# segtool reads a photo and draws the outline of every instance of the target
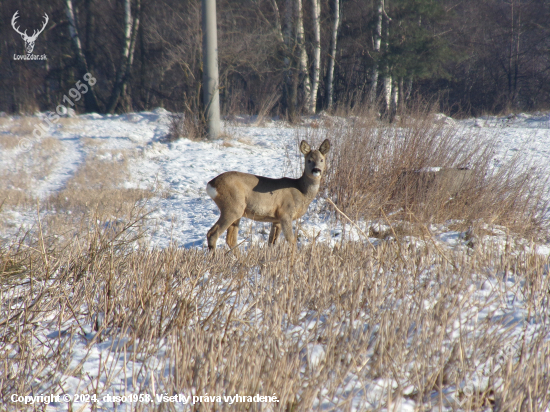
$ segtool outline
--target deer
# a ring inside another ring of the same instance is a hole
[[[27,29],[23,32],[19,31],[19,26],[16,27],[16,21],[19,17],[18,15],[19,11],[18,9],[14,14],[11,21],[13,29],[19,34],[20,34],[24,41],[26,46],[26,50],[28,54],[32,54],[35,44],[35,42],[39,34],[43,32],[49,20],[48,14],[44,13],[44,21],[41,30],[34,30],[32,36],[27,36]]]
[[[231,251],[237,246],[238,230],[241,218],[245,217],[256,221],[272,223],[267,244],[274,245],[282,231],[286,240],[295,248],[296,242],[291,223],[305,214],[310,204],[318,193],[321,179],[326,168],[326,156],[330,148],[330,142],[326,138],[317,151],[313,150],[307,142],[302,139],[299,148],[305,159],[305,164],[302,176],[297,179],[285,177],[276,179],[234,171],[224,172],[207,183],[206,190],[207,194],[213,199],[220,211],[220,217],[207,233],[208,248],[215,253],[217,240],[222,233],[227,230],[226,242]]]

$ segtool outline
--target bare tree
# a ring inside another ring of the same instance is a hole
[[[294,0],[285,0],[284,29],[283,28],[284,46],[284,103],[286,107],[286,112],[289,119],[292,123],[294,121],[297,114],[297,79],[293,72],[292,65],[294,58],[292,32],[294,17]]]
[[[333,5],[333,17],[331,34],[331,38],[329,58],[328,66],[327,70],[326,91],[326,108],[331,109],[333,105],[333,94],[334,71],[336,56],[337,43],[338,31],[340,23],[340,0],[334,0]]]
[[[279,8],[277,4],[276,0],[271,0],[270,4],[272,6],[275,17],[275,29],[277,37],[280,43],[284,44],[284,41],[280,19],[280,15]]]
[[[508,110],[537,110],[550,106],[550,67],[549,40],[550,2],[518,0],[501,1],[491,0],[415,0],[355,2],[352,8],[343,5],[342,0],[256,0],[251,8],[230,0],[216,0],[218,10],[220,111],[255,113],[267,107],[286,114],[293,121],[300,112],[313,113],[322,96],[326,108],[345,101],[373,103],[378,100],[383,114],[391,116],[392,107],[401,106],[413,93],[429,97],[443,88],[447,91],[439,100],[452,110],[467,110],[471,115]],[[101,1],[93,0],[34,1],[4,0],[0,4],[1,55],[10,58],[0,59],[0,111],[32,112],[47,109],[89,71],[99,82],[75,104],[77,109],[88,112],[120,112],[161,106],[173,111],[185,111],[197,116],[202,107],[202,61],[200,1],[148,0]],[[33,52],[47,54],[46,62],[23,63],[11,57],[22,48],[21,37],[27,27],[42,30],[46,14],[50,21],[38,38]],[[318,64],[319,48],[325,57]],[[276,99],[282,87],[285,98]]]
[[[392,96],[392,82],[391,69],[390,65],[386,62],[384,70],[383,89],[383,105],[382,110],[385,114],[390,108]],[[384,22],[384,50],[387,56],[389,49],[390,23],[390,19],[386,14],[384,9],[382,9],[385,18],[383,22]],[[387,5],[388,0],[386,0]]]
[[[73,2],[72,0],[66,0],[65,5],[65,12],[69,22],[68,26],[71,39],[77,62],[77,66],[81,79],[89,70],[87,60],[84,52],[76,24]],[[88,93],[84,94],[85,110],[88,112],[100,112],[99,106],[95,92],[91,87]]]
[[[295,6],[296,10],[295,14],[296,20],[296,43],[299,55],[298,59],[299,67],[300,81],[303,85],[304,100],[306,103],[310,101],[311,97],[311,84],[309,74],[309,69],[308,58],[305,46],[305,38],[303,20],[303,7],[302,0],[295,0]]]
[[[311,96],[310,94],[308,109],[309,113],[316,113],[317,98],[319,83],[320,69],[321,47],[321,30],[320,17],[321,9],[320,0],[312,0],[313,35],[313,64],[312,81]]]
[[[379,67],[378,60],[380,52],[382,36],[383,11],[384,9],[384,0],[378,0],[376,12],[376,24],[374,34],[373,48],[375,61],[372,73],[371,85],[370,94],[370,102],[373,103],[377,100],[377,95],[379,72]]]
[[[124,36],[119,65],[117,71],[116,79],[109,99],[106,108],[106,113],[113,113],[117,106],[120,97],[124,90],[129,79],[132,66],[135,47],[136,38],[139,26],[141,6],[140,0],[136,0],[136,14],[132,21],[131,8],[131,0],[124,0]]]

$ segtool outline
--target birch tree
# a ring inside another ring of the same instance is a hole
[[[382,112],[386,114],[389,109],[392,96],[392,84],[391,67],[386,58],[384,70],[383,89],[383,103]],[[387,56],[389,49],[390,25],[390,19],[385,12],[384,7],[382,10],[385,18],[383,19],[384,27],[384,51]],[[388,0],[386,0],[387,5]]]
[[[282,44],[284,44],[284,40],[281,23],[280,20],[280,15],[279,8],[277,4],[276,0],[271,0],[271,4],[275,18],[275,30],[278,41]]]
[[[303,7],[302,0],[295,0],[295,6],[296,10],[295,14],[296,20],[296,43],[298,51],[298,66],[300,75],[300,79],[303,84],[304,101],[307,103],[311,98],[311,85],[308,67],[308,58],[305,46],[305,38],[303,22]]]
[[[129,78],[133,61],[136,39],[139,26],[139,20],[141,8],[140,0],[136,0],[136,14],[132,20],[131,7],[131,0],[124,0],[123,6],[124,8],[124,26],[123,30],[124,34],[119,65],[117,69],[116,79],[106,108],[106,113],[113,113],[117,106],[119,99],[125,88]]]
[[[294,0],[286,0],[285,3],[284,26],[283,30],[284,48],[284,84],[283,93],[288,117],[292,123],[295,119],[296,115],[297,97],[297,81],[294,80],[292,65],[294,59],[293,52],[294,47],[292,38],[294,15]]]
[[[404,79],[407,79],[409,91],[405,93],[409,95],[413,79],[426,79],[436,76],[445,78],[445,71],[442,62],[452,60],[451,52],[438,29],[446,17],[446,12],[442,5],[431,0],[396,0],[392,1],[384,0],[382,38],[381,46],[382,50],[378,65],[380,71],[379,76],[383,76],[383,93],[381,101],[381,112],[391,120],[397,109],[403,102],[405,98]]]
[[[313,35],[313,62],[312,81],[311,94],[309,100],[309,105],[308,109],[309,113],[313,114],[316,112],[317,98],[319,84],[321,49],[321,42],[320,13],[321,9],[320,4],[320,0],[312,0]]]
[[[89,72],[89,68],[86,56],[82,48],[82,44],[76,23],[73,1],[71,0],[66,0],[65,5],[65,10],[68,21],[69,32],[71,39],[77,62],[77,68],[79,72],[79,77],[83,78],[85,74]],[[85,112],[100,112],[99,107],[94,89],[92,87],[84,96]]]
[[[379,0],[377,4],[376,15],[376,22],[374,34],[374,40],[373,44],[374,58],[375,60],[372,74],[370,96],[370,102],[373,103],[377,100],[378,83],[379,73],[379,66],[378,59],[379,59],[382,36],[383,13],[384,7],[384,0]]]
[[[326,108],[331,109],[333,105],[333,93],[334,71],[336,55],[338,30],[340,22],[340,0],[334,0],[333,5],[333,21],[331,33],[331,40],[328,67],[327,71],[326,92]]]
[[[383,84],[383,91],[382,112],[383,114],[387,114],[390,107],[391,102],[392,98],[392,79],[391,74],[388,73],[384,75]]]

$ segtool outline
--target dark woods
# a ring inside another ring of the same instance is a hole
[[[397,110],[408,100],[418,95],[439,101],[442,110],[470,115],[483,113],[542,109],[550,107],[550,3],[541,0],[218,0],[218,20],[221,108],[224,115],[243,113],[282,115],[292,120],[296,115],[318,112],[323,109],[378,104],[382,114]],[[77,112],[115,113],[144,110],[160,106],[172,111],[198,113],[201,105],[201,49],[200,0],[79,0],[29,1],[5,0],[0,3],[0,111],[19,113],[54,110],[71,88],[89,71],[97,80],[92,91],[76,102]],[[30,37],[43,26],[45,12],[49,18],[46,28],[36,38],[32,54],[47,60],[24,60],[27,44],[12,25],[12,18],[19,9],[16,26]]]

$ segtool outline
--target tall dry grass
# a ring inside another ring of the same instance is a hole
[[[184,138],[192,140],[197,140],[204,139],[206,134],[206,124],[205,119],[190,110],[186,110],[182,113],[173,113],[170,118],[170,122],[169,131],[164,140],[169,142]]]
[[[326,138],[330,139],[332,144],[325,184],[327,193],[349,217],[370,219],[391,217],[392,221],[420,221],[424,224],[458,220],[470,226],[473,222],[503,225],[515,232],[527,237],[542,235],[550,225],[548,212],[550,193],[550,177],[545,165],[533,165],[527,157],[520,154],[498,167],[492,167],[498,139],[464,132],[458,125],[436,119],[431,107],[418,104],[396,118],[393,123],[382,122],[371,112],[345,118],[327,117],[320,127],[299,132],[298,139],[304,138],[319,142]],[[415,171],[434,167],[471,169],[473,175],[452,198],[446,190],[426,190],[422,185],[403,187],[401,177],[405,171]]]
[[[11,394],[61,393],[77,380],[80,393],[113,394],[133,393],[203,395],[276,395],[280,403],[268,405],[252,403],[194,405],[194,409],[265,411],[349,410],[353,404],[361,410],[389,410],[410,401],[420,410],[447,407],[457,410],[541,411],[550,406],[549,282],[548,259],[526,249],[505,254],[489,247],[466,251],[443,251],[429,241],[404,244],[384,240],[374,249],[352,241],[333,249],[323,244],[310,244],[292,255],[287,247],[250,247],[238,256],[221,253],[214,256],[200,250],[166,250],[134,249],[141,232],[139,213],[123,227],[111,228],[98,221],[62,248],[47,248],[39,234],[0,252],[0,402],[10,408],[20,408],[9,401]],[[98,371],[82,370],[83,362],[73,362],[75,347],[85,344],[90,358],[98,347],[110,348],[100,357]],[[171,410],[169,404],[135,404],[135,410]],[[520,309],[511,301],[524,302]]]

